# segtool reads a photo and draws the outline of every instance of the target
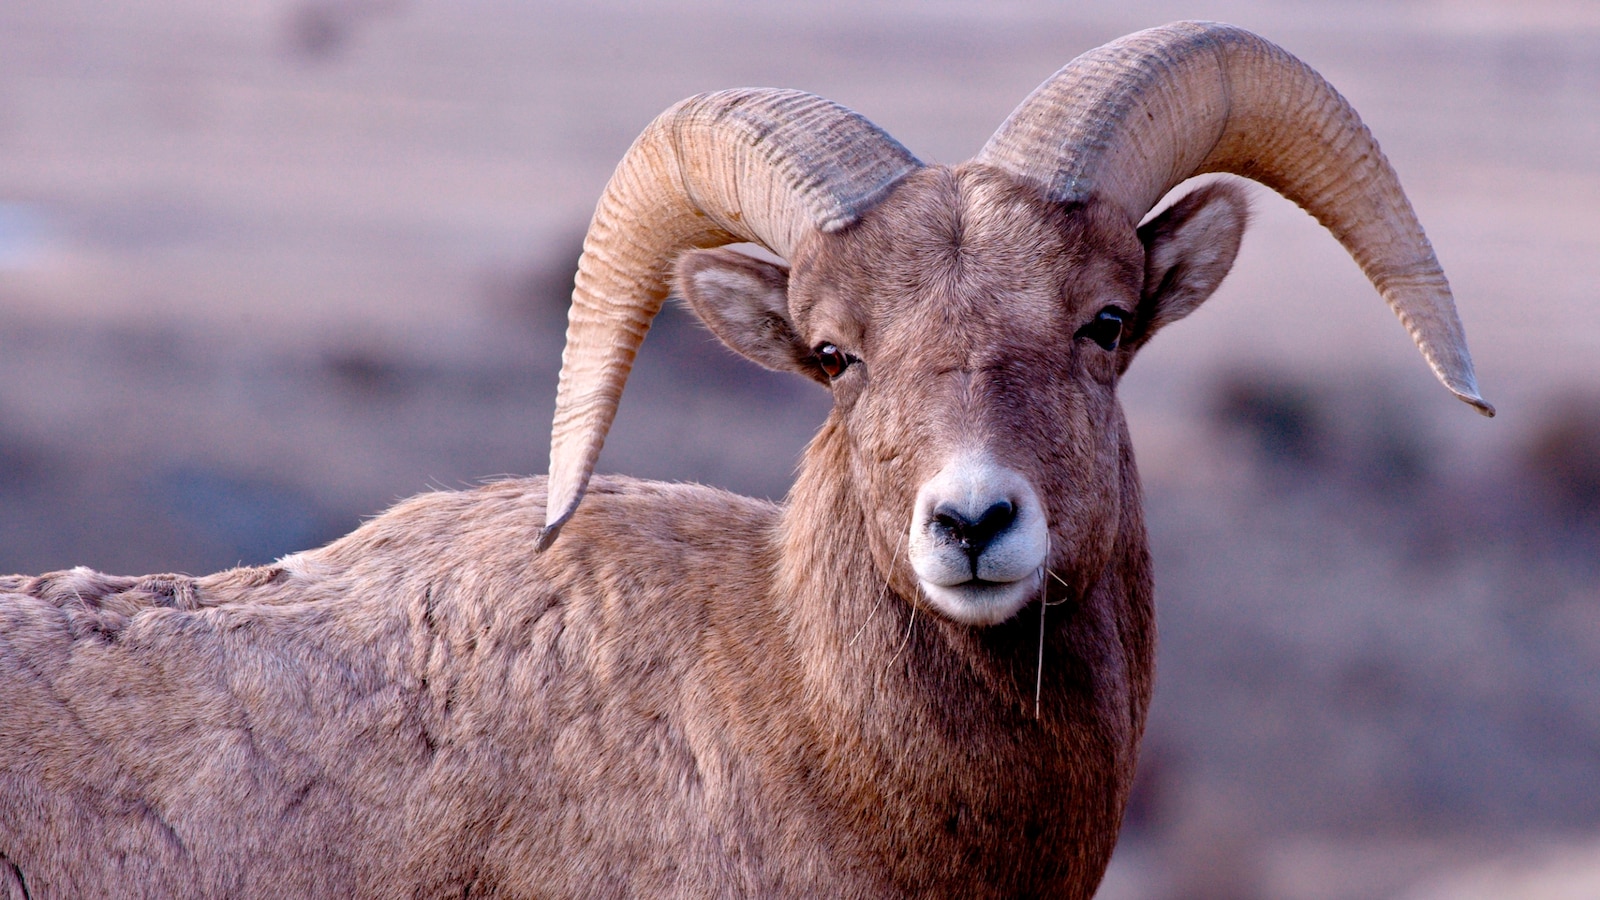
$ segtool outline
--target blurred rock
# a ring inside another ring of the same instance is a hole
[[[1309,387],[1280,375],[1253,371],[1231,373],[1219,381],[1211,409],[1214,421],[1223,428],[1243,435],[1258,454],[1270,464],[1296,469],[1313,467],[1324,458],[1324,439],[1317,398]]]
[[[187,541],[223,558],[233,557],[234,565],[261,565],[293,552],[317,546],[341,535],[340,531],[305,493],[272,479],[233,473],[202,465],[180,465],[152,473],[145,483],[145,496],[150,516],[168,516],[177,522]]]
[[[377,19],[396,14],[403,8],[402,0],[308,0],[291,8],[285,18],[283,36],[288,49],[296,58],[318,63],[334,60],[345,51],[361,30]]]
[[[1600,395],[1575,393],[1560,397],[1550,405],[1531,435],[1521,460],[1523,470],[1543,501],[1557,515],[1568,522],[1592,527],[1600,525]]]

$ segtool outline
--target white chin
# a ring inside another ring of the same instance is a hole
[[[1029,576],[1017,581],[1005,583],[969,582],[947,586],[935,584],[925,580],[919,580],[923,592],[934,608],[947,617],[963,624],[978,626],[994,625],[1009,619],[1024,607],[1035,595],[1038,585],[1037,576]]]

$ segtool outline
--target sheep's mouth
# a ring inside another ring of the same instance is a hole
[[[1035,598],[1041,583],[1040,572],[1036,571],[1023,578],[1008,582],[992,581],[975,578],[954,584],[942,585],[926,580],[920,581],[923,594],[934,608],[951,619],[969,625],[993,625],[1008,620]]]

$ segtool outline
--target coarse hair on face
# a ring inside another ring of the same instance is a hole
[[[1116,209],[1094,201],[1063,207],[988,166],[929,167],[912,175],[855,227],[802,244],[790,269],[728,249],[690,251],[676,264],[677,293],[725,344],[764,367],[803,375],[829,387],[836,401],[823,435],[844,443],[850,465],[832,476],[850,481],[874,521],[867,536],[881,575],[906,596],[925,600],[939,613],[972,625],[1001,622],[1038,596],[1046,570],[1095,572],[1104,567],[1125,503],[1122,489],[1126,431],[1114,391],[1119,376],[1154,331],[1190,312],[1221,283],[1237,251],[1248,213],[1244,192],[1234,183],[1215,183],[1195,190],[1136,232]],[[990,545],[971,559],[944,526],[965,513]],[[830,375],[818,348],[843,356],[846,365]],[[986,522],[982,516],[996,501],[1004,505]]]

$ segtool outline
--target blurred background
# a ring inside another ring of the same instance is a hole
[[[1236,271],[1206,307],[1145,350],[1121,388],[1148,491],[1162,637],[1157,692],[1136,795],[1103,898],[1600,897],[1600,298],[1600,5],[1587,2],[1131,2],[1071,5],[1035,0],[851,3],[341,0],[8,0],[0,6],[0,570],[205,571],[268,560],[333,539],[407,494],[543,469],[567,297],[583,228],[612,166],[651,116],[692,92],[747,84],[807,88],[865,113],[929,162],[966,160],[1031,88],[1077,53],[1134,30],[1185,17],[1227,20],[1264,33],[1321,70],[1361,112],[1393,160],[1455,286],[1485,391],[1501,415],[1484,421],[1437,386],[1401,329],[1335,241],[1303,213],[1263,188]],[[802,446],[828,411],[826,392],[735,360],[682,313],[669,308],[647,340],[600,468],[782,498]]]

